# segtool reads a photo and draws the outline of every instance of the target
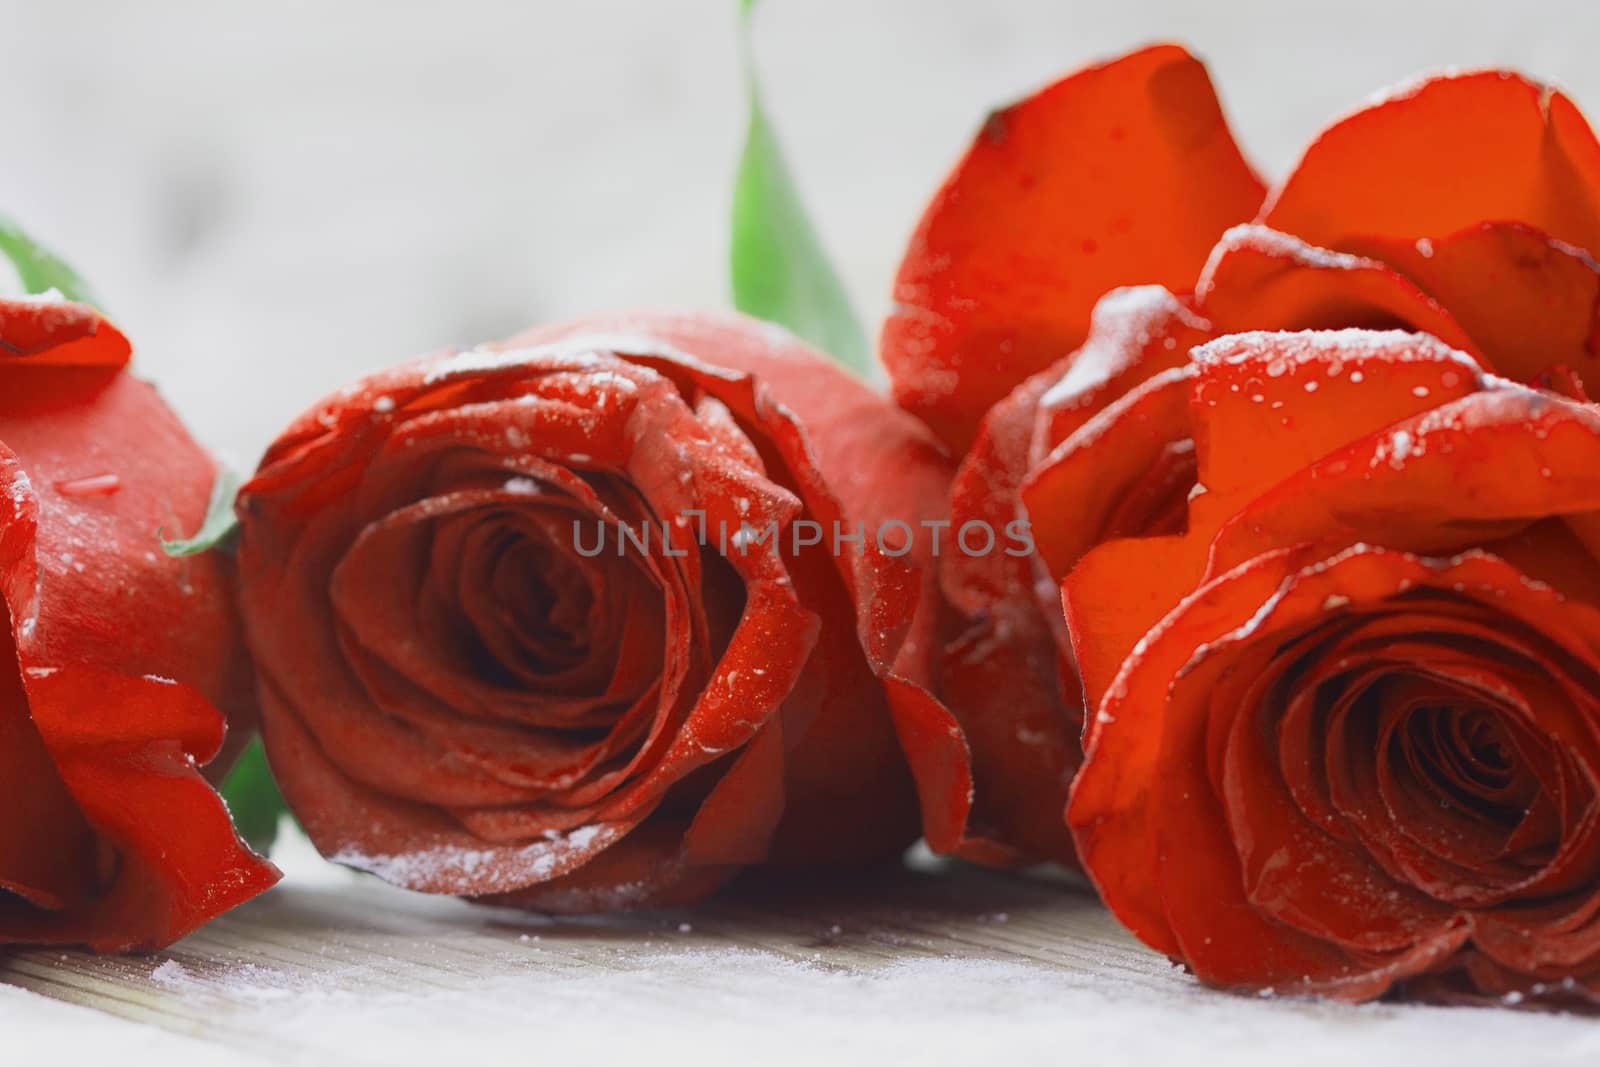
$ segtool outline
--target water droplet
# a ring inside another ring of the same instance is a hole
[[[113,495],[121,489],[120,477],[113,472],[83,477],[57,481],[54,485],[56,492],[63,497],[81,498]]]

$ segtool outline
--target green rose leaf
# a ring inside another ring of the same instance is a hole
[[[164,529],[158,532],[164,552],[170,557],[184,557],[198,554],[220,547],[227,548],[226,544],[238,528],[237,518],[234,512],[234,504],[240,484],[240,476],[222,467],[216,476],[206,514],[200,528],[192,537],[170,540],[166,538]]]
[[[263,744],[258,736],[250,742],[224,784],[221,792],[240,835],[259,853],[267,855],[276,839],[281,817],[288,809],[277,787],[266,758]]]
[[[733,300],[739,310],[783,325],[859,373],[871,375],[874,363],[864,330],[808,216],[763,105],[750,38],[750,19],[756,0],[739,0],[741,47],[750,111],[746,140],[738,171],[733,200],[731,267]]]
[[[14,268],[26,293],[33,294],[55,290],[68,300],[99,306],[87,284],[69,265],[39,244],[8,219],[0,216],[0,252]]]

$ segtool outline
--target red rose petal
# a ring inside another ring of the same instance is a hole
[[[329,761],[321,745],[301,724],[268,683],[262,687],[263,733],[283,793],[307,834],[331,860],[368,871],[393,884],[424,892],[479,895],[515,891],[578,868],[624,835],[629,825],[615,826],[596,821],[570,833],[554,832],[519,842],[491,843],[466,829],[440,808],[397,798],[351,780]]]
[[[986,410],[1022,380],[1078,347],[1087,333],[1090,310],[1105,292],[1120,285],[1150,283],[1186,290],[1222,230],[1249,217],[1261,203],[1263,188],[1232,140],[1204,67],[1180,48],[1163,44],[1078,73],[993,116],[928,208],[908,249],[895,284],[896,309],[885,325],[880,349],[899,403],[923,418],[955,451],[966,451]]]
[[[1398,328],[1431,334],[1448,345],[1475,355],[1479,352],[1471,335],[1458,324],[1453,301],[1433,298],[1383,262],[1316,247],[1260,225],[1244,225],[1229,230],[1216,247],[1196,287],[1195,306],[1212,322],[1215,335],[1246,331]]]
[[[937,671],[939,690],[949,708],[938,708],[939,724],[914,731],[920,738],[947,739],[947,759],[955,770],[940,776],[948,801],[938,808],[950,817],[923,829],[933,850],[993,864],[1015,861],[1015,852],[1072,863],[1072,842],[1050,806],[1037,802],[1041,790],[1062,796],[1081,756],[1077,736],[1082,722],[1075,682],[1067,688],[1059,664],[1058,641],[1037,606],[1033,560],[1001,550],[971,557],[948,548],[953,532],[974,521],[999,532],[1020,518],[1019,488],[1031,464],[1038,404],[1053,375],[1045,371],[1017,388],[990,411],[973,447],[960,465],[951,492],[951,522],[939,560],[940,581],[949,603],[963,616],[963,627],[945,643]],[[933,757],[921,755],[916,764],[926,766]]]
[[[83,902],[97,884],[94,834],[71,795],[31,719],[12,637],[12,620],[0,598],[0,774],[7,816],[0,823],[0,887],[39,907],[59,910]]]
[[[1551,373],[1576,373],[1581,381],[1600,382],[1600,269],[1588,253],[1524,225],[1488,222],[1446,236],[1412,241],[1376,238],[1349,242],[1350,246],[1380,257],[1446,307],[1477,344],[1491,370],[1516,381],[1534,385]],[[1449,343],[1464,347],[1439,331],[1432,331]]]
[[[1600,416],[1593,407],[1506,384],[1455,400],[1362,438],[1303,466],[1241,511],[1218,534],[1212,549],[1214,573],[1256,553],[1261,545],[1312,539],[1374,540],[1409,551],[1442,554],[1503,538],[1544,517],[1600,512]]]
[[[1145,529],[1118,529],[1118,514],[1136,488],[1173,448],[1187,443],[1193,452],[1189,405],[1193,374],[1190,367],[1181,367],[1155,375],[1101,411],[1028,476],[1020,495],[1035,526],[1035,543],[1051,574],[1066,574],[1092,547],[1107,540],[1158,532]],[[1180,500],[1187,497],[1190,485],[1182,485]]]
[[[78,396],[71,406],[42,410],[28,406],[27,397],[9,391],[9,366],[0,360],[0,439],[17,456],[39,505],[34,553],[39,569],[37,587],[19,590],[32,604],[27,613],[38,617],[38,627],[20,644],[26,657],[42,665],[88,664],[137,677],[149,672],[176,679],[199,689],[247,736],[254,714],[249,664],[232,608],[227,559],[217,553],[172,560],[160,551],[158,531],[174,536],[198,529],[206,512],[216,468],[150,386],[124,374],[101,381],[91,396]],[[115,490],[85,494],[75,489],[85,478],[114,479]]]
[[[1114,401],[1160,373],[1187,365],[1191,348],[1213,338],[1218,330],[1197,308],[1193,297],[1178,297],[1157,285],[1119,289],[1107,294],[1094,308],[1089,335],[1083,346],[1052,369],[1039,402],[1039,424],[1034,431],[1032,462],[1037,464]]]
[[[1545,518],[1522,528],[1510,536],[1487,541],[1482,546],[1485,551],[1506,560],[1530,578],[1561,588],[1564,595],[1600,608],[1600,570],[1594,566],[1595,552],[1573,533],[1572,523],[1586,516]]]
[[[276,868],[250,851],[237,836],[224,804],[195,767],[214,756],[222,742],[222,717],[193,689],[160,679],[130,678],[83,667],[65,667],[46,674],[39,668],[25,675],[32,718],[72,797],[110,856],[114,873],[103,895],[65,911],[0,914],[0,939],[39,943],[82,943],[99,952],[149,950],[171,943],[222,912],[262,892],[280,878]]]
[[[1195,353],[1200,370],[1195,381],[1195,434],[1202,483],[1207,492],[1239,504],[1347,442],[1471,392],[1481,379],[1473,360],[1426,335],[1350,330],[1318,333],[1232,335],[1218,340]]]
[[[8,373],[23,366],[36,366],[119,369],[126,365],[131,355],[131,346],[124,335],[92,308],[86,305],[42,299],[0,299],[0,363],[8,364]]]
[[[1164,834],[1163,815],[1152,810],[1156,786],[1164,773],[1169,725],[1167,689],[1197,648],[1241,625],[1241,605],[1245,615],[1274,594],[1296,562],[1291,550],[1264,555],[1229,574],[1229,585],[1201,590],[1146,635],[1104,690],[1105,698],[1091,706],[1085,740],[1086,761],[1073,784],[1067,815],[1085,869],[1118,919],[1148,945],[1168,955],[1178,955],[1181,946],[1158,889],[1158,870],[1164,861],[1157,834]],[[1093,631],[1074,610],[1076,601],[1068,597],[1068,617],[1076,645]],[[1223,862],[1234,854],[1230,842],[1219,845]],[[1178,875],[1191,879],[1196,873],[1186,866]]]
[[[1364,238],[1437,238],[1486,221],[1526,223],[1579,248],[1600,249],[1600,145],[1578,109],[1566,95],[1507,71],[1485,71],[1428,80],[1344,119],[1323,133],[1266,202],[1260,221],[1331,249]]]

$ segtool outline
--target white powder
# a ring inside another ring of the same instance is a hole
[[[1137,286],[1114,290],[1101,298],[1093,310],[1089,338],[1073,357],[1062,377],[1043,394],[1040,403],[1045,409],[1056,409],[1068,406],[1110,380],[1148,343],[1158,325],[1175,317],[1198,330],[1207,328],[1206,322],[1186,309],[1174,295],[1161,286]]]
[[[462,973],[462,956],[428,954],[425,940],[400,939],[397,958],[336,970],[310,981],[242,967],[205,983],[193,977],[167,994],[187,1000],[215,996],[231,1030],[274,1036],[276,1063],[353,1065],[500,1062],[526,1059],[534,1047],[543,1063],[603,1062],[796,1065],[914,1062],[923,1066],[1192,1063],[1196,1067],[1348,1067],[1381,1047],[1384,1062],[1449,1062],[1463,1067],[1594,1062],[1600,1038],[1587,1019],[1393,1005],[1343,1006],[1286,997],[1248,998],[1207,991],[1162,959],[1114,934],[1107,943],[1082,942],[1078,964],[932,956],[911,940],[869,963],[856,956],[845,966],[824,940],[812,952],[777,953],[687,938],[676,944],[654,940],[623,925],[610,929],[610,950],[590,965],[576,963],[556,939],[507,930],[495,974]],[[0,999],[0,1018],[11,1041],[15,1017],[38,1011],[65,1017],[77,1010],[14,995]],[[990,912],[975,921],[1013,926],[1026,944],[1026,916]],[[850,925],[849,941],[893,935],[893,923],[878,930]],[[50,1048],[76,1047],[78,1033],[53,1034]],[[396,990],[394,976],[409,972],[417,979],[412,990]],[[823,938],[839,938],[846,928],[837,924],[817,930]],[[169,1035],[123,1023],[131,1035]],[[264,1063],[230,1054],[222,1062]],[[480,935],[469,921],[458,933]]]
[[[1215,275],[1223,259],[1230,253],[1247,248],[1313,268],[1346,270],[1378,265],[1368,259],[1311,245],[1295,237],[1259,224],[1247,223],[1234,226],[1225,232],[1210,254],[1196,286],[1196,296],[1202,303],[1214,286]]]
[[[543,372],[608,370],[607,363],[619,354],[676,357],[680,355],[660,341],[643,335],[613,334],[588,334],[554,342],[521,348],[499,350],[477,347],[463,350],[433,362],[423,382],[429,386],[446,380],[522,367],[537,367]],[[634,388],[634,382],[615,374],[613,383],[626,380],[628,388]]]
[[[616,829],[592,824],[566,832],[547,834],[544,839],[526,845],[469,849],[448,846],[391,854],[370,854],[348,846],[329,857],[334,862],[371,873],[393,884],[433,891],[461,891],[469,887],[478,894],[507,891],[554,877],[561,862],[603,847],[620,835]]]
[[[1300,363],[1316,360],[1328,354],[1346,354],[1380,358],[1393,364],[1443,359],[1477,372],[1479,366],[1467,355],[1428,334],[1403,331],[1348,328],[1335,330],[1279,331],[1248,331],[1224,336],[1193,349],[1196,362],[1240,362],[1257,357],[1261,348],[1269,346],[1281,352],[1281,358]]]
[[[189,973],[177,960],[168,959],[152,970],[150,976],[151,980],[165,986],[180,987],[191,983],[192,979]]]

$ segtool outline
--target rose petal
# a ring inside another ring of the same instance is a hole
[[[1486,365],[1501,375],[1523,383],[1536,384],[1545,376],[1567,369],[1592,382],[1600,379],[1600,269],[1589,254],[1524,225],[1487,221],[1441,238],[1412,240],[1376,238],[1349,242],[1350,246],[1380,257],[1449,309],[1485,355]],[[1461,344],[1433,330],[1448,343]]]
[[[1134,537],[1168,531],[1130,528],[1117,522],[1119,512],[1163,456],[1186,443],[1193,452],[1189,408],[1193,374],[1190,367],[1180,367],[1155,375],[1111,404],[1084,425],[1029,474],[1021,489],[1021,499],[1035,527],[1035,543],[1051,575],[1065,575],[1093,546],[1117,537]],[[1176,487],[1181,501],[1188,497],[1191,483]]]
[[[1395,423],[1381,433],[1364,436],[1302,467],[1229,520],[1212,546],[1214,572],[1251,555],[1264,543],[1282,544],[1314,537],[1349,541],[1367,538],[1412,551],[1441,554],[1509,536],[1546,516],[1576,515],[1600,511],[1600,416],[1592,407],[1503,383]]]
[[[1091,705],[1085,740],[1085,761],[1073,784],[1067,814],[1084,868],[1116,917],[1150,947],[1168,955],[1178,955],[1181,946],[1158,889],[1158,869],[1164,861],[1157,834],[1164,834],[1162,813],[1153,810],[1153,793],[1163,772],[1169,719],[1166,693],[1173,678],[1203,643],[1219,638],[1240,625],[1241,604],[1251,609],[1272,597],[1296,562],[1292,549],[1260,556],[1229,574],[1228,585],[1211,585],[1187,598],[1141,640],[1104,690],[1105,698]],[[1068,617],[1076,648],[1090,631],[1068,597]],[[1231,844],[1223,843],[1220,855],[1232,857]]]
[[[1199,312],[1192,297],[1181,298],[1158,286],[1144,286],[1116,290],[1106,295],[1094,308],[1089,336],[1082,347],[1053,368],[1039,403],[1040,415],[1032,443],[1031,462],[1039,462],[1113,402],[1158,374],[1187,365],[1191,348],[1214,337],[1217,327]]]
[[[276,868],[250,851],[236,834],[224,804],[195,767],[214,756],[222,741],[222,718],[195,690],[164,680],[127,677],[84,667],[25,670],[29,711],[71,797],[113,864],[110,880],[99,895],[59,911],[0,912],[0,941],[52,944],[76,943],[104,952],[150,950],[171,943],[222,912],[264,891],[280,878]]]
[[[13,624],[4,602],[0,599],[0,783],[4,783],[6,819],[0,820],[0,887],[23,898],[36,907],[62,910],[87,900],[98,883],[94,834],[72,797],[31,718],[12,636]]]
[[[29,367],[122,369],[131,357],[131,346],[125,336],[95,310],[87,305],[38,298],[26,299],[0,299],[0,362],[8,376]],[[41,375],[28,378],[26,388],[42,384],[48,379]]]
[[[1339,329],[1403,329],[1430,334],[1452,347],[1477,356],[1473,338],[1458,323],[1453,301],[1433,298],[1381,261],[1319,248],[1259,224],[1240,225],[1226,232],[1213,251],[1196,287],[1195,306],[1212,322],[1215,335],[1249,331]]]
[[[1056,638],[1036,603],[1034,564],[1026,555],[995,551],[975,556],[949,550],[947,530],[939,564],[941,586],[951,606],[963,616],[963,628],[945,643],[938,665],[938,690],[949,705],[928,713],[939,720],[909,733],[928,740],[930,749],[945,741],[944,752],[919,753],[912,763],[922,769],[942,760],[950,768],[938,774],[946,801],[926,807],[949,817],[925,823],[924,832],[935,851],[990,863],[1015,862],[1017,849],[1029,856],[1073,862],[1070,838],[1050,805],[1037,802],[1043,790],[1062,796],[1080,757],[1077,736],[1082,720],[1076,693],[1064,686]],[[974,445],[960,466],[951,491],[951,531],[976,522],[1000,531],[1022,518],[1018,490],[1030,466],[1038,402],[1052,380],[1047,371],[1018,387],[990,411]]]
[[[1259,221],[1328,248],[1341,248],[1349,241],[1375,237],[1408,240],[1451,234],[1485,220],[1524,223],[1583,249],[1600,249],[1600,146],[1580,112],[1565,94],[1507,71],[1483,71],[1431,79],[1410,87],[1330,127],[1307,150],[1297,166],[1269,198]]]
[[[958,453],[969,445],[986,410],[1023,379],[1077,348],[1086,335],[1090,310],[1105,292],[1120,285],[1149,283],[1186,290],[1221,231],[1248,218],[1261,203],[1263,188],[1232,139],[1203,65],[1178,47],[1164,44],[1079,73],[993,116],[929,206],[908,250],[895,284],[896,309],[884,326],[881,348],[899,403],[923,418]]]
[[[1353,330],[1298,333],[1249,333],[1227,336],[1196,351],[1195,430],[1200,479],[1208,494],[1239,504],[1346,443],[1475,390],[1481,377],[1472,359],[1427,335]]]

